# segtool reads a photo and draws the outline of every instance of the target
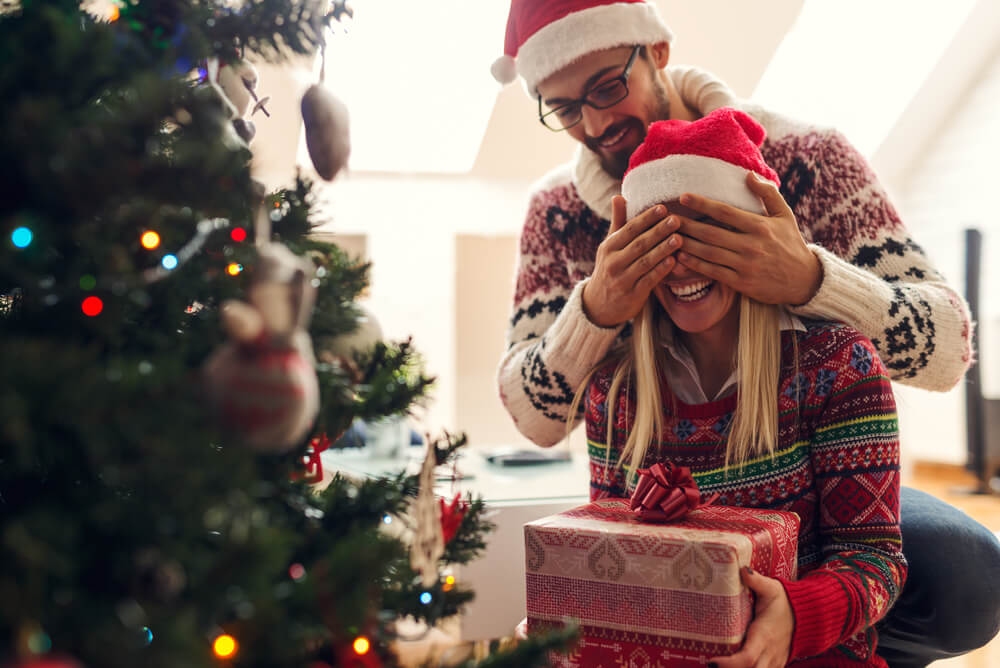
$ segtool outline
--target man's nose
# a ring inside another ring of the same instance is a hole
[[[584,104],[581,109],[582,118],[581,122],[587,136],[596,139],[602,136],[610,124],[611,116],[604,110],[596,109]]]

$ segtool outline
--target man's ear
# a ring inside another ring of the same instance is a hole
[[[649,55],[657,69],[662,69],[668,64],[670,52],[670,43],[665,41],[653,44],[648,47],[648,51]]]

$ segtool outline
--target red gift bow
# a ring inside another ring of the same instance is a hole
[[[640,520],[651,522],[668,522],[680,519],[690,511],[713,503],[719,495],[715,494],[703,501],[702,496],[688,468],[667,463],[657,463],[646,469],[638,470],[639,480],[630,500],[630,508]]]

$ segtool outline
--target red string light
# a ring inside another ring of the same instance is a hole
[[[103,309],[103,301],[99,298],[95,296],[89,296],[82,301],[81,306],[82,312],[89,317],[94,317],[100,314]]]

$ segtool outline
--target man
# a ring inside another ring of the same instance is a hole
[[[513,0],[508,20],[504,56],[494,64],[493,75],[505,84],[520,76],[528,93],[538,101],[539,118],[550,130],[563,131],[580,144],[574,162],[551,173],[533,194],[522,233],[513,309],[507,334],[507,350],[498,368],[499,395],[522,434],[541,446],[553,445],[565,437],[569,404],[586,375],[628,331],[626,324],[678,263],[765,303],[785,303],[799,316],[847,322],[872,339],[894,380],[933,390],[949,390],[960,381],[971,361],[971,327],[966,306],[913,241],[865,159],[836,131],[795,121],[736,98],[726,86],[699,69],[668,67],[672,34],[651,4],[643,0]],[[880,627],[880,653],[894,668],[925,665],[934,660],[967,652],[988,642],[1000,627],[1000,544],[991,533],[954,508],[914,489],[902,493],[902,532],[910,574],[901,599]],[[697,118],[721,106],[737,107],[753,115],[768,131],[762,153],[781,178],[781,191],[748,177],[747,187],[769,205],[768,215],[755,215],[695,196],[683,200],[691,216],[669,216],[656,206],[626,221],[624,200],[617,196],[628,160],[652,120]],[[750,631],[744,649],[731,665],[756,665],[765,643]],[[725,223],[718,227],[697,220],[704,216]]]

